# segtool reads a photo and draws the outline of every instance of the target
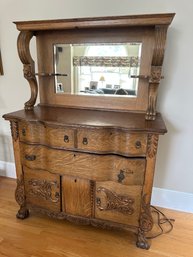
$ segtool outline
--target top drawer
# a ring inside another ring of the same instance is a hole
[[[76,128],[60,127],[62,126],[55,127],[45,126],[39,123],[32,123],[20,122],[19,125],[19,133],[20,141],[28,143],[32,143],[45,145],[60,149],[68,149],[72,150],[75,149],[86,152],[92,152],[97,153],[108,154],[112,153],[119,154],[127,156],[146,156],[147,138],[147,134],[134,133],[130,133],[123,131],[114,129],[102,128]]]
[[[101,152],[106,153],[112,153],[128,155],[137,156],[145,156],[146,152],[147,142],[147,134],[131,133],[110,129],[86,129],[80,128],[77,133],[78,143],[77,145],[78,149],[89,151]]]
[[[36,143],[50,146],[58,148],[65,148],[70,149],[74,148],[74,140],[75,130],[70,128],[56,127],[45,127],[44,125],[37,123],[28,123],[23,122],[19,123],[19,133],[20,141],[25,142],[32,143]]]

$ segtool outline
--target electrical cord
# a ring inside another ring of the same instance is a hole
[[[173,222],[175,222],[175,220],[173,219],[168,219],[165,214],[155,207],[151,205],[150,208],[151,206],[151,212],[152,214],[156,214],[157,216],[157,224],[160,230],[160,232],[152,236],[146,237],[148,239],[152,239],[157,237],[163,234],[165,234],[171,232],[173,228]],[[169,224],[169,227],[171,227],[167,230],[165,232],[162,226],[165,224]]]

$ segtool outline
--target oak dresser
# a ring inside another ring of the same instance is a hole
[[[158,141],[159,135],[166,133],[166,128],[160,113],[156,113],[156,104],[158,87],[162,77],[161,73],[167,29],[173,18],[174,14],[155,14],[147,15],[70,19],[62,20],[15,22],[20,33],[18,39],[18,48],[19,56],[24,67],[24,76],[29,83],[31,91],[30,99],[26,102],[23,110],[4,115],[5,119],[10,121],[14,150],[17,177],[16,200],[20,207],[16,218],[24,219],[29,216],[29,211],[43,213],[53,218],[64,219],[77,223],[106,228],[124,229],[136,233],[137,237],[136,245],[147,250],[150,246],[145,234],[153,228],[153,221],[150,210],[151,197]],[[36,38],[38,71],[35,70],[35,64],[30,53],[29,44],[34,35]],[[117,55],[109,54],[109,48],[116,52],[121,52]],[[38,91],[41,102],[35,106]],[[87,53],[94,49],[95,55]],[[123,49],[127,54],[122,55]]]

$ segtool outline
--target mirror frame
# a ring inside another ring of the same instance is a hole
[[[53,46],[56,44],[68,44],[99,43],[124,43],[137,42],[142,43],[140,73],[147,77],[150,74],[154,43],[153,30],[152,28],[112,28],[107,29],[99,29],[91,30],[87,29],[68,31],[54,31],[54,38],[50,31],[36,34],[38,55],[39,56],[41,52],[41,58],[38,58],[38,69],[40,73],[54,73],[54,59]],[[40,102],[44,105],[55,105],[88,108],[118,110],[116,109],[125,110],[146,111],[148,104],[148,79],[139,79],[138,85],[137,96],[135,97],[107,96],[109,97],[98,95],[85,95],[59,94],[55,93],[55,81],[54,77],[45,77],[39,76]],[[49,62],[43,61],[47,58]]]
[[[22,21],[14,22],[20,32],[17,43],[19,57],[24,66],[23,71],[25,79],[29,82],[31,93],[30,98],[25,104],[25,110],[32,110],[36,102],[39,88],[40,96],[40,105],[65,106],[72,108],[75,107],[82,108],[103,109],[133,111],[141,111],[146,112],[145,119],[150,120],[155,120],[156,116],[156,104],[159,84],[161,79],[163,78],[161,74],[164,56],[167,31],[176,13],[162,13],[160,14],[146,14],[122,16],[92,17],[82,18],[51,20]],[[143,82],[138,91],[138,94],[135,101],[131,98],[119,98],[113,99],[93,96],[85,97],[76,95],[58,96],[54,95],[55,90],[53,80],[53,68],[52,43],[82,43],[119,42],[130,42],[133,37],[135,42],[138,38],[143,44],[142,56],[144,55],[141,68],[144,67],[144,72],[140,74],[139,80]],[[33,36],[37,37],[37,52],[39,72],[39,85],[36,78],[35,65],[30,53],[30,41]],[[43,51],[45,46],[48,51]],[[52,44],[50,46],[49,40]],[[46,47],[49,46],[50,50]],[[40,72],[43,72],[41,76]]]

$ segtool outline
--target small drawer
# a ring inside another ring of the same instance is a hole
[[[129,133],[121,131],[119,131],[111,129],[79,129],[77,133],[78,143],[78,149],[89,151],[99,152],[104,153],[111,153],[122,154],[128,156],[145,156],[146,152],[147,142],[147,135],[145,134]]]
[[[35,143],[39,143],[41,144],[59,148],[70,148],[68,149],[74,148],[74,131],[73,129],[58,127],[53,127],[45,126],[41,124],[37,123],[25,123],[23,122],[19,124],[19,133],[20,141],[24,142]]]

